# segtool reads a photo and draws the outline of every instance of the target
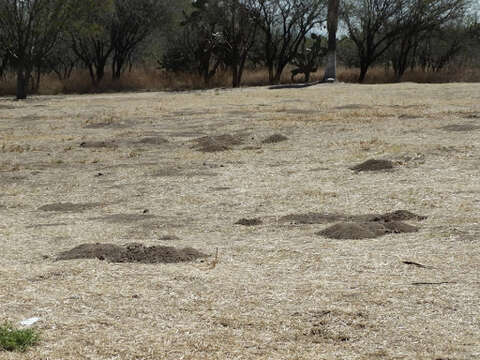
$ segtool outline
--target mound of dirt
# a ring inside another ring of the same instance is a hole
[[[231,150],[232,146],[239,145],[243,144],[243,139],[238,136],[234,136],[227,134],[215,136],[206,136],[192,140],[197,144],[193,147],[197,150],[203,152],[218,152],[222,151]]]
[[[282,142],[288,140],[288,137],[285,136],[281,134],[275,134],[268,137],[261,142],[264,144],[269,144]]]
[[[100,203],[76,203],[78,204],[70,203],[55,203],[51,204],[44,205],[38,208],[38,210],[42,211],[55,212],[81,212],[85,210],[91,209],[103,205]]]
[[[389,170],[394,168],[394,165],[392,161],[388,160],[382,160],[370,159],[349,169],[357,172],[368,171],[376,171]]]
[[[427,216],[418,215],[409,211],[405,210],[398,210],[396,211],[379,215],[375,215],[372,221],[384,221],[382,222],[399,221],[412,220],[421,221],[427,219]]]
[[[148,247],[138,243],[131,243],[124,246],[119,246],[112,244],[105,244],[97,243],[95,244],[82,244],[70,250],[58,254],[56,260],[93,259],[107,260],[111,262],[120,263],[142,263],[146,264],[163,263],[175,263],[192,261],[198,258],[208,257],[202,253],[195,249],[189,248],[178,249],[174,247],[162,246],[154,246]]]
[[[116,148],[119,146],[113,141],[88,141],[80,143],[80,147],[85,148]]]
[[[146,137],[142,139],[137,143],[142,144],[155,145],[159,145],[163,144],[168,143],[168,140],[162,137]]]
[[[454,125],[450,125],[439,128],[446,131],[455,132],[467,132],[471,131],[478,130],[480,129],[480,126],[475,125],[471,124],[452,124]]]
[[[409,233],[418,231],[418,228],[405,223],[393,221],[394,222],[375,222],[371,221],[369,222],[341,222],[316,233],[318,235],[333,239],[359,239],[376,238],[391,233]]]
[[[258,218],[254,218],[250,219],[242,218],[235,223],[236,225],[251,226],[255,226],[263,224],[263,222],[262,220]]]

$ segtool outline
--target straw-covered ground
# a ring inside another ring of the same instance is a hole
[[[79,96],[34,97],[21,103],[0,98],[0,322],[37,317],[42,342],[24,354],[0,352],[0,359],[456,359],[480,359],[480,179],[480,84],[419,85],[406,83],[395,85],[322,85],[292,89],[251,88],[180,93],[132,93]],[[364,160],[383,160],[361,166]],[[402,223],[392,223],[394,214]]]

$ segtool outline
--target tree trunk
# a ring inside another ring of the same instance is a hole
[[[336,80],[336,50],[334,49],[332,50],[328,50],[327,57],[327,64],[325,69],[324,80],[325,81],[326,81],[330,79]]]
[[[363,83],[365,79],[368,69],[368,65],[366,64],[361,64],[360,67],[360,74],[358,80],[359,83]]]
[[[336,71],[336,37],[338,26],[338,18],[339,6],[340,0],[329,0],[328,3],[327,26],[328,34],[328,42],[327,59],[327,63],[324,76],[324,80],[332,79],[335,81],[337,76]]]
[[[24,69],[20,66],[17,70],[17,81],[16,94],[16,98],[19,100],[26,99],[27,97],[28,84],[30,76],[30,74]]]

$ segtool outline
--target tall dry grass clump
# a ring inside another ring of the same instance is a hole
[[[160,90],[173,91],[180,91],[212,88],[231,87],[231,77],[229,72],[225,70],[219,71],[207,86],[199,74],[185,73],[173,73],[151,67],[141,67],[125,72],[119,80],[113,80],[110,73],[106,72],[104,79],[98,84],[93,84],[88,72],[84,70],[74,71],[69,79],[60,80],[53,74],[42,75],[39,90],[30,92],[46,95],[59,94],[77,94],[111,92]],[[480,82],[480,67],[464,67],[451,65],[439,72],[425,71],[417,69],[407,71],[403,76],[402,81],[421,83],[474,82]],[[382,66],[370,68],[364,83],[371,84],[392,83],[396,81],[393,71]],[[268,70],[263,68],[245,70],[242,82],[242,86],[262,86],[269,85],[268,76]],[[0,79],[0,96],[15,95],[16,80],[14,74],[9,74]],[[355,68],[338,67],[338,81],[348,83],[354,83],[358,81],[359,70]],[[280,84],[286,84],[291,83],[291,67],[287,67],[281,77]],[[311,74],[311,82],[321,81],[324,69],[320,68],[317,72]],[[305,77],[301,74],[295,78],[295,82],[302,82]]]

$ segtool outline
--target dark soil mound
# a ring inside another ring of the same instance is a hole
[[[418,215],[406,210],[398,210],[393,212],[375,216],[372,220],[373,221],[382,221],[386,222],[393,221],[397,221],[414,220],[419,221],[427,219],[427,217],[425,216]]]
[[[398,221],[393,221],[389,222],[383,222],[378,224],[381,224],[387,229],[389,233],[397,233],[395,234],[402,233],[410,233],[417,232],[418,228],[414,226]]]
[[[120,263],[143,263],[147,264],[160,263],[175,263],[192,261],[198,258],[206,257],[208,256],[192,248],[188,248],[178,249],[173,247],[163,246],[155,246],[147,247],[139,243],[131,243],[124,246],[119,246],[112,244],[98,244],[82,244],[68,251],[62,252],[57,256],[57,260],[90,259],[97,259]]]
[[[163,144],[168,143],[168,140],[164,138],[160,137],[147,137],[142,139],[138,142],[141,144],[155,145],[159,145]]]
[[[222,151],[231,150],[232,146],[244,144],[242,138],[238,136],[234,136],[227,134],[223,135],[213,136],[207,136],[196,139],[193,141],[197,143],[195,147],[198,151],[205,152],[217,152]]]
[[[475,125],[471,124],[455,124],[446,126],[439,128],[446,131],[455,132],[466,132],[480,129],[480,126]]]
[[[374,171],[389,170],[394,168],[394,165],[392,161],[388,160],[380,160],[370,159],[366,161],[351,168],[350,169],[357,172],[366,171]]]
[[[401,222],[341,222],[316,233],[318,235],[333,239],[359,239],[376,238],[391,233],[409,233],[418,231],[418,228]]]
[[[279,219],[280,222],[287,222],[293,224],[322,224],[340,221],[345,221],[347,217],[343,215],[335,214],[311,213],[307,213],[303,214],[292,214],[284,216]]]
[[[255,218],[250,219],[242,218],[235,223],[236,225],[251,226],[261,225],[263,223],[261,219]]]
[[[268,137],[261,142],[264,144],[268,144],[277,143],[288,140],[288,137],[285,136],[281,134],[275,134]]]
[[[72,203],[52,203],[54,204],[49,204],[41,206],[41,207],[37,209],[42,211],[61,212],[81,212],[85,210],[91,209],[103,205],[99,203],[80,203],[76,204]]]
[[[113,142],[115,141],[88,141],[80,143],[80,147],[85,148],[116,148],[119,146]]]

